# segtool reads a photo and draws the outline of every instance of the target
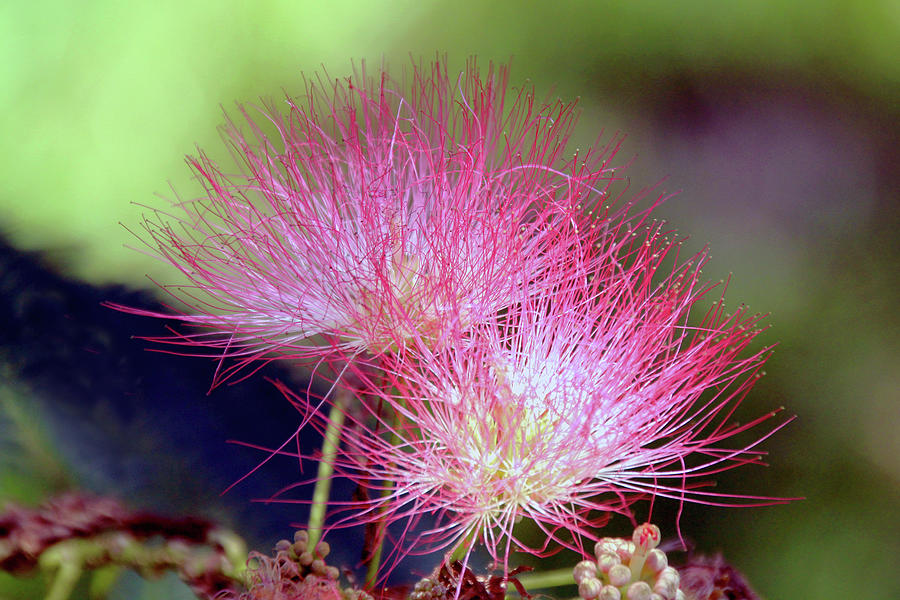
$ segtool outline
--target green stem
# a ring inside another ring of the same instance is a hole
[[[463,561],[476,541],[478,535],[478,531],[470,531],[462,537],[455,548],[454,548],[449,557],[450,561],[454,561],[456,560]]]
[[[322,445],[322,457],[318,464],[316,484],[314,489],[308,524],[309,544],[310,549],[314,549],[322,534],[331,484],[331,479],[345,416],[343,398],[337,395],[329,413],[328,423]]]
[[[367,573],[365,582],[365,586],[368,590],[373,588],[377,579],[378,571],[383,553],[384,540],[386,536],[387,523],[383,516],[387,509],[387,503],[385,503],[380,510],[380,519],[377,524],[376,537],[376,542],[369,562],[367,566]],[[400,426],[401,416],[394,410],[393,417],[393,423],[394,431],[389,434],[390,439],[392,444],[397,444],[399,439],[396,433],[396,428]],[[381,497],[384,498],[393,493],[392,485],[388,484],[381,492]]]
[[[572,568],[563,568],[554,570],[518,575],[517,578],[527,590],[552,588],[570,585],[575,585]]]
[[[467,545],[464,540],[459,544],[457,545],[455,549],[451,552],[450,557],[450,561],[462,560],[465,556],[467,549]]]
[[[44,600],[67,600],[71,594],[81,574],[82,569],[80,562],[76,560],[72,556],[73,560],[64,561],[60,563],[53,580],[51,587]]]
[[[376,541],[367,569],[365,584],[365,589],[371,589],[374,587],[377,577],[383,552],[383,545],[386,532],[386,522],[382,517],[377,524]],[[382,497],[392,494],[392,488],[388,487],[381,492]],[[386,509],[383,506],[380,511],[380,516],[383,515]]]

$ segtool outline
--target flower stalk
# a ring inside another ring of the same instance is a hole
[[[334,469],[334,465],[338,452],[346,407],[348,400],[345,392],[336,391],[337,397],[330,410],[321,450],[321,457],[318,462],[316,481],[313,493],[308,524],[309,546],[314,549],[323,535],[324,525]]]

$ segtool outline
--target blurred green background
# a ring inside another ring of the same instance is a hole
[[[186,196],[195,192],[182,158],[198,146],[224,157],[216,129],[235,102],[304,91],[301,75],[326,70],[331,77],[347,76],[361,59],[376,67],[384,60],[397,75],[410,61],[446,53],[451,67],[460,69],[468,57],[512,63],[512,85],[534,84],[538,96],[579,97],[583,113],[573,145],[589,144],[600,131],[629,134],[619,159],[635,158],[629,170],[633,192],[656,183],[679,194],[658,211],[698,248],[709,243],[713,259],[706,273],[713,280],[733,274],[728,299],[771,314],[762,342],[779,345],[741,414],[751,416],[782,405],[800,418],[765,444],[772,467],[740,470],[721,478],[721,490],[807,498],[786,506],[751,509],[691,508],[684,533],[704,552],[722,550],[766,598],[900,598],[900,320],[898,286],[900,39],[900,4],[893,0],[859,2],[740,0],[729,2],[544,2],[174,1],[147,2],[11,0],[0,5],[0,232],[15,248],[39,252],[58,273],[86,283],[152,290],[145,273],[165,282],[172,271],[124,245],[137,245],[127,228],[138,229],[143,205],[165,206],[170,184]],[[56,471],[50,434],[22,435],[23,422],[39,433],[43,427],[12,367],[4,369],[4,393],[28,414],[0,419],[8,460],[0,460],[0,499],[31,500],[79,476]],[[38,590],[0,579],[2,595],[36,594]],[[48,364],[35,377],[59,377]],[[196,366],[206,377],[210,365]]]

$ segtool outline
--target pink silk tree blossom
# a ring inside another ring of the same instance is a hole
[[[175,314],[117,307],[137,314],[174,318],[194,329],[158,339],[236,362],[216,375],[217,383],[245,366],[279,358],[339,362],[354,375],[334,382],[344,390],[316,401],[280,386],[308,423],[341,440],[328,460],[336,471],[367,490],[332,525],[386,523],[404,530],[384,570],[390,570],[403,555],[446,548],[466,557],[481,542],[505,572],[513,550],[544,554],[563,546],[578,550],[612,512],[630,514],[635,500],[654,496],[712,504],[765,504],[782,499],[708,492],[705,485],[716,472],[763,459],[756,446],[781,425],[744,439],[741,434],[774,416],[774,412],[739,426],[732,417],[768,357],[768,349],[752,349],[760,318],[742,308],[726,314],[722,286],[703,283],[704,252],[683,261],[679,242],[645,211],[629,215],[630,207],[610,208],[615,142],[596,150],[565,154],[575,115],[573,103],[538,104],[530,90],[519,91],[508,100],[505,68],[480,77],[473,61],[459,78],[450,78],[443,63],[414,68],[405,82],[361,74],[342,82],[310,81],[305,98],[241,110],[242,122],[229,121],[225,130],[239,169],[228,173],[204,154],[188,159],[205,193],[144,220],[150,250],[179,269],[189,283],[164,287],[178,304]],[[534,521],[546,535],[539,547],[529,547],[514,528],[523,518]],[[268,454],[291,454],[286,443]],[[332,417],[318,409],[330,402]]]
[[[224,170],[203,153],[188,162],[205,189],[202,196],[145,219],[144,227],[150,251],[181,270],[188,284],[163,286],[175,300],[175,314],[116,307],[135,313],[178,320],[199,329],[157,339],[238,360],[216,377],[219,381],[250,362],[274,358],[325,359],[337,348],[343,357],[394,351],[412,337],[439,345],[450,333],[491,317],[519,297],[553,285],[568,251],[579,243],[569,216],[585,198],[602,196],[613,177],[608,161],[615,152],[615,141],[598,152],[562,156],[573,123],[574,105],[558,102],[540,106],[527,89],[507,100],[507,72],[493,69],[482,79],[473,61],[459,78],[450,79],[443,64],[414,68],[407,82],[397,84],[384,73],[371,80],[364,72],[343,82],[310,81],[305,97],[253,109],[241,107],[242,124],[230,120],[224,130],[239,167],[235,173]]]
[[[680,242],[669,239],[659,224],[648,224],[646,212],[637,219],[624,219],[602,233],[584,236],[587,252],[561,267],[569,273],[552,289],[527,297],[504,312],[457,335],[453,343],[436,350],[428,344],[409,345],[383,364],[384,379],[369,381],[368,415],[347,411],[353,425],[346,428],[337,470],[369,488],[368,503],[350,505],[341,525],[381,519],[407,523],[394,557],[441,548],[469,551],[480,541],[504,568],[513,549],[539,553],[562,546],[578,549],[614,511],[628,514],[635,499],[657,496],[710,504],[768,504],[780,499],[712,493],[703,489],[712,474],[743,464],[761,462],[762,453],[754,449],[772,430],[729,447],[727,440],[772,417],[774,412],[742,426],[732,423],[732,413],[755,381],[769,349],[750,350],[760,317],[741,309],[726,315],[720,285],[703,284],[700,273],[706,254],[679,262]],[[515,525],[524,518],[534,520],[547,536],[539,548],[529,548],[515,535]],[[399,418],[386,417],[374,407],[389,405]],[[417,525],[425,514],[435,519],[423,532]],[[305,412],[307,400],[283,390]]]

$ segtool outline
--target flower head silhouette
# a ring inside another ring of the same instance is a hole
[[[178,204],[172,215],[159,211],[144,222],[151,249],[182,272],[190,283],[165,287],[184,308],[173,317],[200,330],[157,340],[208,349],[212,355],[237,358],[237,364],[217,375],[221,380],[249,362],[274,356],[317,360],[337,348],[343,356],[389,352],[413,337],[438,344],[451,332],[488,318],[521,296],[551,285],[573,239],[569,214],[614,178],[606,165],[616,146],[564,158],[560,155],[570,134],[574,104],[535,105],[533,94],[524,90],[508,102],[505,68],[481,77],[473,61],[459,80],[451,80],[440,61],[428,69],[416,66],[408,83],[397,84],[385,74],[371,80],[364,72],[344,82],[310,81],[305,99],[286,99],[286,114],[270,103],[257,111],[242,107],[243,126],[229,120],[225,132],[241,170],[230,175],[204,154],[188,160],[205,189],[203,197]],[[171,318],[170,314],[125,308],[131,312]]]

